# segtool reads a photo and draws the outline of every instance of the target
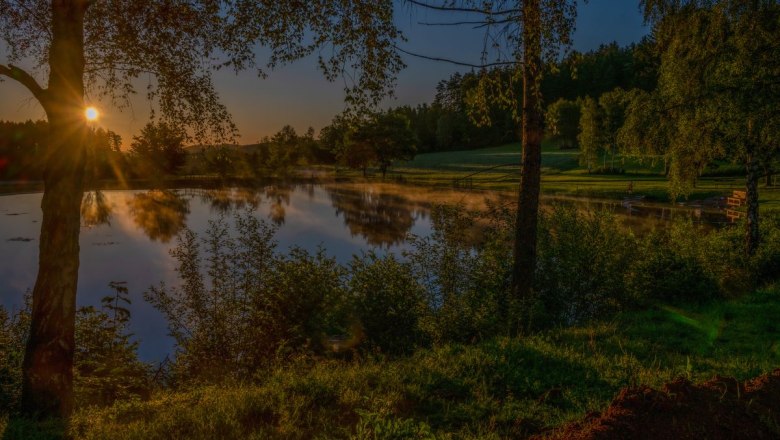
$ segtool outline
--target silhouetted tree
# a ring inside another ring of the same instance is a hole
[[[348,101],[355,106],[376,104],[387,92],[402,64],[394,42],[400,36],[393,22],[393,4],[390,0],[372,1],[248,2],[244,1],[142,2],[75,0],[0,0],[0,37],[9,49],[7,63],[0,64],[0,75],[21,83],[44,108],[50,128],[46,151],[38,275],[33,292],[31,331],[25,357],[22,408],[25,413],[43,416],[68,416],[72,409],[75,303],[79,261],[79,213],[84,183],[86,152],[85,92],[124,104],[134,92],[134,80],[142,75],[153,75],[147,94],[167,123],[188,128],[195,138],[230,138],[235,130],[226,108],[219,103],[209,75],[214,68],[227,67],[242,69],[257,67],[253,50],[258,43],[271,48],[268,68],[320,51],[320,67],[328,79],[334,80],[346,69],[359,71],[353,83],[346,87]],[[48,78],[46,85],[15,63],[26,60]]]
[[[186,153],[183,146],[186,135],[183,131],[179,130],[164,122],[156,123],[151,122],[146,124],[139,135],[133,137],[130,151],[140,172],[145,175],[154,175],[159,173],[174,174],[183,166],[186,160]]]
[[[411,129],[409,120],[402,114],[394,112],[386,112],[374,115],[371,119],[358,124],[348,137],[348,154],[362,155],[362,160],[357,161],[365,168],[366,163],[375,162],[379,168],[384,179],[388,168],[395,160],[412,160],[416,151],[416,137]]]

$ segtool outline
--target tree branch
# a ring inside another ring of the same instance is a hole
[[[487,10],[476,8],[470,8],[443,6],[434,5],[415,0],[406,0],[408,3],[425,8],[439,11],[456,12],[477,13],[487,15],[498,15],[515,14],[523,12],[519,9],[494,10]]]
[[[478,64],[463,62],[446,58],[429,56],[408,51],[397,46],[395,46],[396,50],[402,53],[415,57],[432,61],[444,62],[460,66],[476,68],[480,69],[497,66],[514,65],[518,65],[522,63],[519,61],[499,61],[490,63]]]
[[[418,24],[428,26],[453,26],[470,25],[474,25],[474,29],[485,27],[512,22],[518,19],[513,16],[504,19],[491,21],[489,20],[465,21],[449,22],[418,22]]]
[[[18,82],[27,88],[44,107],[46,103],[46,90],[41,87],[36,80],[36,79],[24,70],[18,67],[11,65],[4,65],[0,64],[0,76],[6,76]]]

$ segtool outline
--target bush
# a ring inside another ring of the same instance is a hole
[[[392,254],[381,258],[372,252],[361,257],[354,256],[350,266],[349,297],[353,305],[355,316],[361,327],[368,347],[389,353],[407,353],[425,342],[421,327],[427,308],[423,290],[413,276],[409,265],[399,262]]]
[[[426,332],[434,342],[460,341],[467,342],[489,337],[506,329],[508,306],[508,295],[511,249],[507,234],[510,230],[506,211],[496,206],[488,213],[469,213],[460,206],[438,206],[431,211],[433,230],[429,237],[411,237],[412,250],[405,253],[415,277],[425,291],[426,300],[430,313],[424,324]]]
[[[635,299],[641,302],[656,300],[678,302],[700,302],[714,297],[719,290],[711,275],[707,273],[695,258],[686,257],[674,251],[673,246],[669,245],[669,234],[665,231],[655,231],[638,243],[631,270],[627,277],[626,287]]]
[[[112,282],[108,286],[114,290],[114,294],[104,297],[101,310],[91,306],[78,309],[75,323],[74,390],[75,399],[78,406],[109,405],[116,401],[149,396],[150,387],[150,366],[137,360],[137,344],[127,330],[130,314],[122,305],[129,302],[124,284]],[[24,307],[11,316],[0,306],[0,415],[15,406],[21,391],[22,363],[30,320],[30,299],[28,295]]]
[[[623,279],[631,263],[631,254],[635,247],[635,238],[618,225],[614,216],[604,211],[582,213],[571,207],[556,206],[550,212],[542,214],[540,223],[535,293],[543,311],[541,317],[543,326],[562,324],[570,325],[590,319],[606,312],[613,312],[621,308],[627,301]]]
[[[177,350],[173,371],[175,380],[217,382],[245,379],[277,359],[300,353],[321,351],[329,333],[344,326],[339,323],[342,314],[344,270],[321,250],[313,255],[295,247],[288,256],[278,255],[273,237],[275,228],[247,213],[235,216],[234,230],[222,219],[211,222],[202,243],[191,230],[185,229],[179,236],[179,245],[171,252],[176,260],[182,284],[171,288],[163,284],[148,291],[144,297],[166,316]]]
[[[138,342],[131,340],[132,336],[127,329],[131,313],[123,306],[130,303],[127,288],[121,283],[112,282],[108,285],[116,292],[103,298],[101,311],[91,306],[80,308],[77,314],[76,325],[76,348],[74,360],[74,391],[76,400],[80,406],[95,405],[109,405],[116,401],[140,397],[148,397],[151,386],[151,370],[150,365],[140,362],[137,357]]]
[[[0,306],[0,418],[9,409],[13,407],[21,392],[21,367],[24,354],[26,337],[29,324],[29,314],[25,308],[12,315]]]

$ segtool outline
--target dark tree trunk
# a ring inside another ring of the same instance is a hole
[[[22,411],[27,415],[39,417],[69,417],[73,407],[73,366],[76,295],[79,260],[80,208],[83,191],[86,128],[83,112],[84,87],[83,22],[86,2],[62,0],[54,0],[52,4],[52,23],[53,37],[49,55],[50,71],[49,85],[44,104],[50,125],[49,144],[47,148],[44,179],[45,187],[41,206],[43,214],[40,237],[38,274],[33,292],[31,326],[23,364]]]
[[[767,166],[764,173],[765,175],[765,186],[768,187],[772,187],[773,185],[773,180],[774,172],[772,168],[772,167]]]
[[[540,183],[541,159],[541,141],[543,129],[543,118],[540,107],[540,93],[539,86],[541,74],[541,21],[539,0],[523,0],[523,41],[524,45],[523,64],[523,87],[522,139],[523,145],[521,175],[516,219],[515,240],[513,252],[512,290],[516,299],[523,300],[531,296],[536,265],[536,254]]]
[[[746,220],[746,225],[745,248],[748,255],[754,255],[758,247],[760,239],[759,230],[759,215],[758,192],[759,164],[755,157],[754,151],[750,147],[747,152],[746,171],[746,205],[747,209]]]

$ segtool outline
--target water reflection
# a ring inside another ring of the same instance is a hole
[[[295,188],[291,185],[273,185],[265,188],[264,192],[270,203],[270,208],[269,217],[278,227],[285,223],[286,208],[289,207],[291,194]],[[310,199],[313,193],[309,193]]]
[[[151,240],[167,243],[185,226],[187,217],[189,213],[189,200],[184,198],[174,190],[151,190],[146,192],[135,194],[128,202],[129,212],[133,221]]]
[[[104,224],[110,225],[112,209],[110,204],[107,200],[105,194],[99,190],[86,192],[83,197],[81,207],[81,212],[82,226],[89,228]]]
[[[233,211],[247,209],[256,210],[261,202],[261,197],[257,190],[253,188],[220,188],[216,189],[188,189],[183,194],[190,197],[197,196],[203,204],[208,204],[212,212],[219,214],[228,214]]]
[[[342,215],[346,225],[353,236],[362,236],[368,244],[376,246],[389,246],[399,244],[404,241],[415,221],[412,203],[409,199],[399,194],[389,193],[370,187],[365,187],[361,189],[352,187],[333,187],[328,190],[336,215]]]

